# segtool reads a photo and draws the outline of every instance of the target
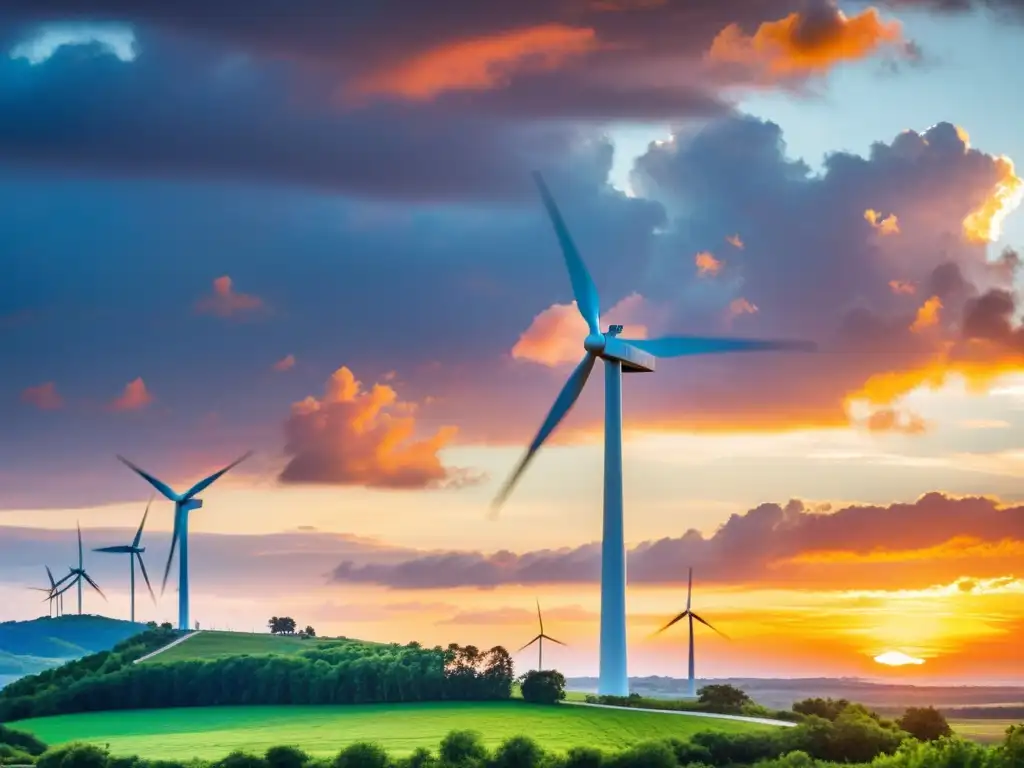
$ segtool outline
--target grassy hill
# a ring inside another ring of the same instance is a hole
[[[77,740],[109,745],[113,754],[138,754],[153,759],[219,758],[236,749],[259,753],[276,744],[299,744],[312,755],[332,755],[349,743],[362,740],[377,741],[395,754],[407,754],[417,747],[435,748],[440,738],[450,730],[465,729],[480,731],[485,744],[493,747],[512,735],[527,734],[547,749],[562,751],[577,745],[616,750],[647,739],[690,736],[700,730],[739,733],[771,730],[771,727],[735,721],[702,719],[668,714],[611,710],[573,706],[545,707],[507,700],[503,702],[447,702],[332,706],[244,707],[191,708],[66,715],[21,721],[16,726],[53,745]]]
[[[312,638],[304,640],[296,636],[288,636],[267,634],[204,630],[193,635],[188,640],[169,648],[145,663],[165,663],[189,660],[212,659],[244,655],[280,655],[293,656],[302,652],[346,642],[358,642],[365,645],[363,641],[348,640],[343,638]]]
[[[43,617],[29,621],[13,621],[0,623],[0,687],[24,676],[38,673],[90,654],[109,649],[123,640],[144,630],[146,625],[94,615],[71,615],[55,618]]]

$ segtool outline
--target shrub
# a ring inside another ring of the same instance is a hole
[[[604,761],[604,755],[600,750],[595,748],[578,746],[569,749],[565,761],[565,768],[602,768]]]
[[[728,684],[706,685],[698,690],[698,700],[704,709],[710,712],[726,714],[739,714],[744,706],[752,702],[749,696],[740,689]]]
[[[92,744],[75,742],[48,750],[36,760],[36,767],[41,768],[107,768],[108,755],[106,751]]]
[[[675,754],[668,744],[658,741],[640,743],[621,752],[610,761],[613,768],[678,768]]]
[[[388,753],[380,744],[373,742],[354,742],[340,751],[334,762],[335,768],[388,768],[390,761]]]
[[[6,744],[0,743],[0,765],[25,765],[34,763],[35,757],[26,752]]]
[[[29,733],[9,728],[0,723],[0,744],[5,744],[31,755],[40,755],[46,751],[47,745],[33,735]]]
[[[520,679],[521,694],[524,700],[531,703],[548,704],[554,704],[565,698],[565,677],[559,672],[555,670],[535,670],[524,674]]]
[[[399,764],[402,768],[430,768],[435,765],[437,761],[432,753],[427,748],[419,747],[414,750],[411,754],[400,761]]]
[[[309,756],[304,751],[297,747],[284,745],[286,746],[274,746],[267,749],[264,758],[266,763],[269,768],[301,768],[309,761]]]
[[[471,730],[456,730],[450,732],[442,739],[439,750],[441,759],[446,765],[453,766],[471,765],[487,759],[487,751],[478,732]]]
[[[544,753],[540,746],[531,738],[524,735],[510,737],[498,747],[491,761],[492,765],[496,768],[535,768],[541,763]]]
[[[212,764],[212,768],[267,768],[267,763],[264,758],[248,753],[242,751],[236,750]]]

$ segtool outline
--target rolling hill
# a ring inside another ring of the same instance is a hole
[[[15,621],[0,623],[0,688],[25,675],[30,675],[97,652],[109,649],[119,642],[146,629],[145,625],[106,617],[90,615],[70,615],[56,618],[43,617],[29,621]]]

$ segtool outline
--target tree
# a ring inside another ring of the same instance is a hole
[[[541,764],[544,753],[538,744],[528,736],[520,735],[508,738],[498,747],[491,762],[493,768],[534,768]]]
[[[311,626],[307,625],[303,631],[303,633],[308,637],[316,637],[316,633],[315,629]]]
[[[296,621],[290,617],[275,617],[269,619],[268,626],[272,634],[294,634],[296,627]]]
[[[845,699],[819,698],[809,698],[792,704],[792,708],[794,712],[808,716],[813,715],[834,722],[838,717],[851,703]]]
[[[750,697],[740,689],[728,684],[714,684],[702,687],[698,691],[699,703],[709,711],[724,714],[741,712],[743,705],[751,703]]]
[[[487,751],[483,743],[480,733],[472,730],[456,730],[448,733],[441,741],[439,751],[442,762],[447,766],[460,766],[478,764],[487,758]]]
[[[304,751],[297,747],[291,746],[274,746],[267,749],[264,758],[269,768],[302,768],[309,759],[309,756]]]
[[[921,708],[917,707],[908,708],[903,715],[895,722],[899,727],[920,741],[933,741],[946,736],[951,736],[953,732],[942,712],[930,706]]]
[[[334,768],[388,768],[390,761],[389,755],[381,745],[373,742],[355,742],[342,749],[334,761]]]
[[[565,699],[565,687],[566,681],[564,676],[556,670],[533,670],[523,675],[519,680],[523,699],[528,702],[542,704],[554,704]]]

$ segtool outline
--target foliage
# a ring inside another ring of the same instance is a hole
[[[932,707],[911,707],[906,710],[903,716],[896,721],[899,727],[921,741],[933,741],[943,737],[951,736],[953,732],[946,719],[941,712]]]
[[[750,697],[740,689],[728,684],[715,684],[702,687],[697,691],[698,701],[706,711],[727,714],[739,714],[742,710],[743,706],[751,703]]]
[[[529,736],[520,735],[511,737],[501,744],[495,751],[493,758],[490,762],[492,768],[532,768],[540,764],[543,757],[543,749]]]
[[[273,746],[266,750],[264,757],[268,768],[301,768],[308,762],[309,757],[302,749],[292,746]]]
[[[447,766],[472,766],[485,760],[487,756],[487,750],[483,743],[479,732],[471,730],[450,731],[442,740],[440,744],[439,753],[442,760]]]
[[[271,634],[286,634],[290,635],[295,633],[296,627],[296,623],[294,619],[290,617],[278,617],[274,616],[269,619],[268,624]]]
[[[10,728],[0,723],[0,745],[5,745],[33,756],[42,754],[47,748],[46,744],[32,734]]]
[[[565,699],[565,677],[559,672],[555,670],[532,670],[520,677],[519,682],[522,696],[524,700],[531,703],[546,704],[554,704]]]
[[[454,700],[490,700],[510,698],[513,679],[512,659],[500,645],[484,652],[472,646],[425,649],[416,647],[338,641],[319,644],[292,656],[236,656],[133,665],[119,653],[83,658],[81,671],[57,686],[52,679],[40,679],[35,686],[24,685],[11,696],[6,688],[0,692],[0,720],[89,711],[230,705],[341,704]]]
[[[797,713],[808,716],[813,715],[833,722],[852,703],[846,699],[834,699],[830,698],[809,698],[792,704],[792,710]]]
[[[316,631],[311,625],[307,625],[302,631],[303,634],[308,637],[316,637]]]
[[[355,742],[341,750],[334,762],[334,768],[388,768],[390,761],[388,753],[378,744],[370,742]]]

